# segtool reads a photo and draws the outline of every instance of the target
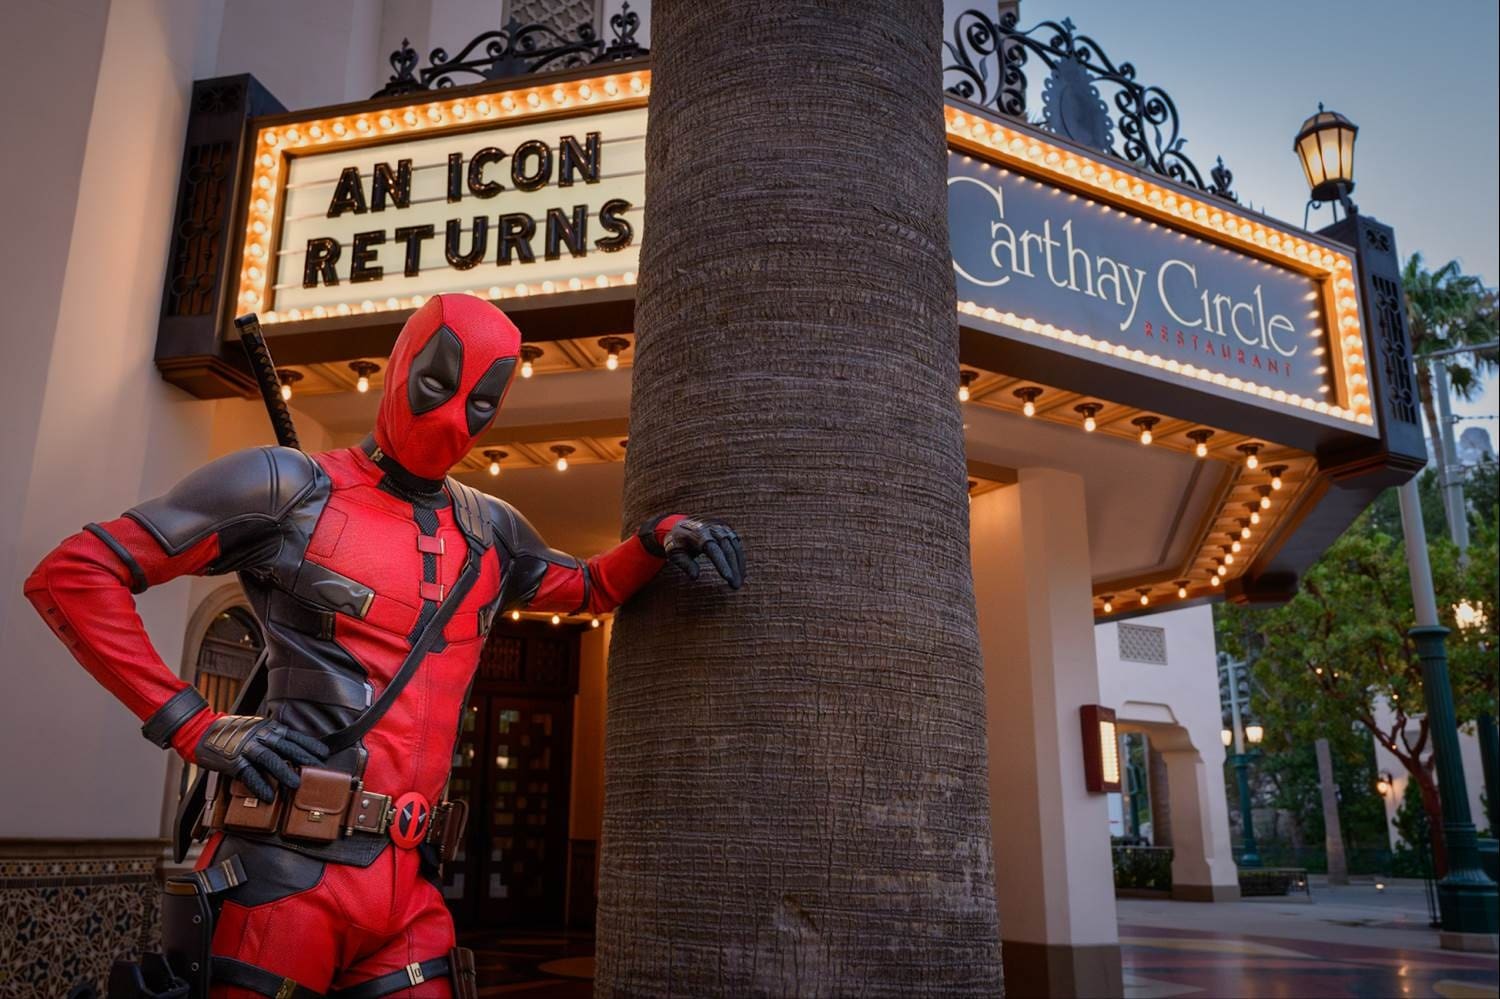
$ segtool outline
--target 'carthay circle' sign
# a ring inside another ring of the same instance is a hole
[[[1218,372],[1260,382],[1312,399],[1332,392],[1326,364],[1313,353],[1323,340],[1318,284],[1313,278],[1255,259],[961,154],[951,153],[948,186],[951,241],[960,298],[1040,318],[1077,331],[1086,331]]]
[[[1270,406],[1375,434],[1361,312],[1353,258],[1343,246],[1281,225],[1224,199],[1182,187],[1125,164],[950,103],[946,108],[950,237],[961,319],[978,330]]]

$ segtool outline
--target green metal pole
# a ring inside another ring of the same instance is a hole
[[[1234,753],[1233,763],[1237,772],[1237,780],[1243,831],[1242,853],[1239,862],[1241,867],[1256,868],[1262,866],[1255,837],[1252,804],[1248,777],[1249,753]]]
[[[1479,715],[1476,724],[1484,777],[1487,818],[1490,838],[1500,838],[1500,821],[1497,817],[1497,810],[1500,806],[1500,796],[1497,792],[1497,764],[1500,760],[1500,735],[1497,731],[1496,721],[1493,713],[1485,712]]]
[[[1458,739],[1456,718],[1447,666],[1445,638],[1449,630],[1438,623],[1436,602],[1415,477],[1401,486],[1398,492],[1417,625],[1409,631],[1422,664],[1424,694],[1439,785],[1448,868],[1437,888],[1442,929],[1448,933],[1495,934],[1500,927],[1496,886],[1480,867],[1476,831],[1472,821]]]

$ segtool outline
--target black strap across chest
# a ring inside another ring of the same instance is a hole
[[[482,569],[482,555],[471,547],[458,579],[413,641],[409,651],[400,668],[375,702],[351,724],[322,738],[332,755],[355,744],[381,720],[417,672],[440,637],[446,625],[475,584]]]

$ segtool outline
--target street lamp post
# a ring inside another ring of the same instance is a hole
[[[1257,868],[1262,864],[1255,837],[1253,811],[1248,772],[1250,764],[1259,754],[1256,750],[1246,752],[1246,745],[1257,746],[1264,737],[1264,727],[1258,724],[1243,725],[1238,687],[1234,671],[1237,664],[1230,662],[1229,667],[1229,692],[1232,729],[1223,730],[1222,736],[1225,747],[1235,750],[1228,756],[1235,769],[1242,821],[1242,851],[1238,862],[1240,867]]]
[[[1411,478],[1398,488],[1398,495],[1415,615],[1415,626],[1409,631],[1421,663],[1425,701],[1439,786],[1449,868],[1437,887],[1444,947],[1493,950],[1499,919],[1496,884],[1481,869],[1459,747],[1456,716],[1448,673],[1445,640],[1448,630],[1439,622],[1416,479]],[[1309,205],[1331,199],[1344,206],[1347,217],[1337,236],[1357,235],[1359,226],[1378,223],[1363,219],[1348,196],[1354,186],[1352,169],[1356,127],[1346,117],[1320,108],[1302,124],[1293,146],[1307,176],[1311,197]],[[1357,232],[1345,234],[1352,223]],[[1364,248],[1360,240],[1362,269]]]

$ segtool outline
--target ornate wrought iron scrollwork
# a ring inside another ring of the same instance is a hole
[[[1027,120],[1027,62],[1033,54],[1047,67],[1041,120],[1032,123],[1173,180],[1235,202],[1231,174],[1220,158],[1207,179],[1184,153],[1177,106],[1162,88],[1139,83],[1133,63],[1115,63],[1092,37],[1079,33],[1071,20],[1043,21],[1025,31],[1017,29],[1015,12],[1006,12],[997,23],[980,10],[967,10],[954,20],[951,40],[943,43],[951,61],[943,69],[948,93],[991,107],[1010,117]],[[1107,103],[1100,93],[1101,86],[1111,94]]]
[[[608,41],[598,36],[591,24],[580,25],[569,35],[542,24],[523,25],[513,16],[501,29],[482,33],[452,56],[442,47],[431,50],[428,66],[418,69],[419,57],[407,39],[389,58],[394,73],[375,97],[398,95],[597,63],[634,58],[649,53],[636,40],[640,19],[627,2],[609,20],[612,35]]]

